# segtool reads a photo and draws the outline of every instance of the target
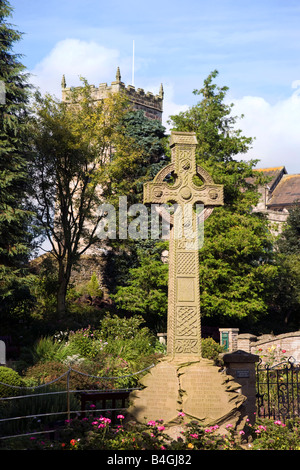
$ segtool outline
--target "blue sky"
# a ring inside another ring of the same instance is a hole
[[[60,96],[60,79],[64,73],[68,86],[77,85],[79,75],[85,76],[91,84],[114,81],[117,67],[121,69],[122,80],[127,85],[132,83],[132,61],[134,40],[134,86],[157,93],[162,82],[165,89],[164,124],[170,114],[174,114],[196,103],[197,99],[192,93],[194,89],[199,89],[210,72],[216,68],[219,72],[217,84],[229,86],[228,101],[235,103],[234,113],[246,115],[238,124],[245,134],[256,138],[253,148],[244,158],[260,158],[260,167],[285,165],[289,173],[300,173],[300,0],[189,0],[154,0],[147,2],[134,0],[109,2],[101,0],[48,0],[44,2],[36,0],[9,0],[14,12],[11,21],[24,35],[16,47],[16,52],[24,54],[22,61],[32,74],[32,81],[44,91]]]

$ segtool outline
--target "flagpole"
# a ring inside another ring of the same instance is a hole
[[[133,41],[133,51],[132,66],[132,86],[134,86],[134,39]]]

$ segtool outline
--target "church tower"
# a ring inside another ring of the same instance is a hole
[[[121,74],[118,66],[115,79],[109,86],[107,83],[100,83],[98,88],[92,85],[92,92],[95,98],[95,102],[106,98],[108,94],[122,91],[125,92],[129,100],[132,104],[135,110],[143,110],[147,118],[162,121],[163,105],[163,100],[164,96],[163,85],[160,86],[159,94],[155,95],[150,92],[146,92],[141,88],[135,89],[135,87],[131,85],[125,86],[121,79]],[[63,76],[61,84],[62,90],[62,100],[65,101],[71,87],[67,87],[65,76]]]

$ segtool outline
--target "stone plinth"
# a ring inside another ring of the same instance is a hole
[[[143,390],[135,391],[131,393],[131,405],[128,410],[128,418],[140,423],[144,423],[150,420],[162,419],[166,427],[170,428],[178,426],[180,422],[178,412],[185,412],[185,421],[195,419],[208,425],[218,424],[220,426],[229,422],[234,425],[239,425],[243,419],[241,408],[246,398],[240,392],[240,385],[229,376],[220,372],[219,368],[210,361],[202,358],[193,360],[189,358],[186,363],[183,357],[176,361],[166,358],[158,363],[142,380]]]

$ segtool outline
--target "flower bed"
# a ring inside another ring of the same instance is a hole
[[[23,438],[19,440],[12,440],[6,443],[6,448],[57,450],[169,450],[284,450],[299,450],[300,420],[296,419],[284,423],[280,421],[264,420],[258,420],[254,426],[247,425],[244,430],[238,432],[234,430],[232,425],[228,424],[226,433],[220,434],[219,426],[204,426],[196,421],[184,423],[184,413],[179,413],[179,417],[182,421],[183,430],[176,439],[170,438],[165,432],[165,427],[162,420],[151,420],[142,425],[132,422],[124,423],[124,415],[118,415],[119,424],[113,426],[109,417],[104,416],[75,419],[66,422],[64,428],[60,430],[55,441],[32,437]]]

